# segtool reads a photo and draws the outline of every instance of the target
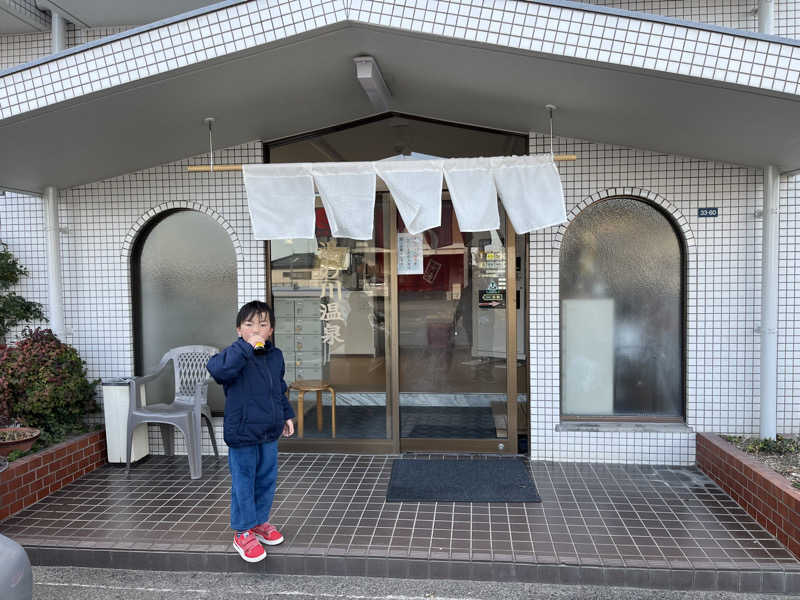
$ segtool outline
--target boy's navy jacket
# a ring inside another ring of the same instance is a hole
[[[280,438],[286,420],[294,418],[295,414],[285,393],[288,387],[284,381],[285,367],[282,353],[267,340],[264,352],[255,353],[253,347],[239,337],[234,343],[209,359],[206,367],[215,381],[223,386],[226,398],[224,420],[224,441],[228,446],[239,447],[275,441]]]

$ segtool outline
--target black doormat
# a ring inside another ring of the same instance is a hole
[[[398,459],[393,462],[391,477],[387,492],[387,502],[423,502],[427,501],[448,502],[537,502],[541,501],[526,465],[520,459],[496,459],[436,460],[412,459]]]
[[[467,427],[460,425],[422,424],[416,424],[410,432],[407,437],[414,438],[455,438],[478,439],[493,439],[497,437],[497,433],[495,428],[477,427]]]
[[[476,439],[496,438],[497,434],[490,406],[480,407],[428,406],[402,406],[400,412],[400,419],[401,437],[422,438],[461,438]]]

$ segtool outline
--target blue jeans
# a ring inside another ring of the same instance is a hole
[[[228,449],[228,459],[232,482],[231,497],[231,528],[236,531],[245,531],[268,521],[275,492],[278,469],[277,459],[278,441],[261,444]]]

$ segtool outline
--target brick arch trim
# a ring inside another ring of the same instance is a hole
[[[608,188],[586,197],[573,208],[567,215],[567,221],[559,226],[555,235],[555,249],[560,248],[565,233],[568,227],[578,214],[592,204],[598,201],[613,197],[624,196],[648,201],[660,207],[677,229],[682,233],[688,252],[696,246],[696,239],[686,216],[675,206],[657,193],[641,188],[627,188]]]
[[[169,201],[152,208],[141,215],[129,230],[122,244],[121,254],[127,265],[129,263],[136,240],[146,225],[154,218],[162,213],[180,209],[193,210],[207,215],[219,224],[227,233],[234,247],[237,263],[242,260],[241,249],[241,243],[233,227],[218,213],[212,209],[197,202],[179,201]]]

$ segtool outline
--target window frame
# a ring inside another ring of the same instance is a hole
[[[560,277],[563,266],[561,262],[561,249],[574,219],[568,223],[559,248],[558,297],[559,329],[558,333],[559,345],[559,420],[565,422],[646,423],[686,423],[687,415],[687,402],[686,377],[688,361],[687,357],[688,265],[688,247],[682,230],[671,214],[660,205],[644,197],[628,194],[617,194],[597,200],[585,207],[578,215],[604,202],[621,199],[631,200],[640,202],[655,210],[666,219],[677,239],[680,253],[680,301],[681,329],[680,334],[681,370],[680,374],[681,406],[681,414],[676,416],[660,415],[577,415],[564,413],[563,399],[564,381],[566,375],[564,367],[564,353],[562,333],[562,325],[563,321]]]

